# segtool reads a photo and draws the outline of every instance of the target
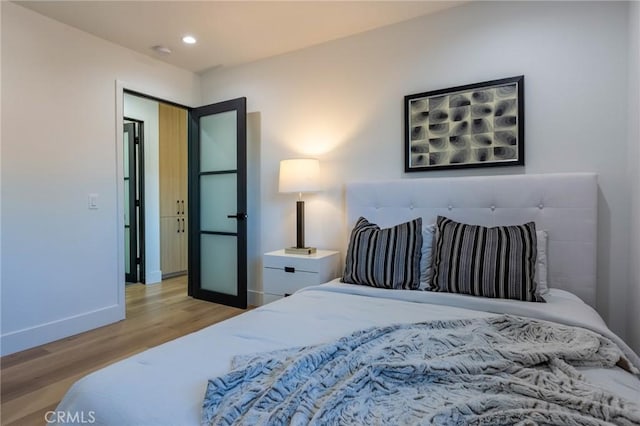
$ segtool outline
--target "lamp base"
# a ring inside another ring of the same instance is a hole
[[[304,247],[300,248],[296,247],[288,247],[284,249],[286,254],[287,254],[310,255],[316,253],[317,251],[318,250],[314,247]]]

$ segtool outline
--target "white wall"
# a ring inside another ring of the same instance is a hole
[[[261,117],[259,112],[248,113],[246,122],[247,132],[247,232],[248,237],[247,246],[247,305],[257,306],[262,304],[262,294],[261,290],[262,276],[261,225],[261,199],[260,195],[261,161],[260,157],[261,141]]]
[[[630,343],[636,352],[640,352],[640,321],[638,321],[638,312],[640,312],[640,118],[640,84],[638,76],[640,76],[640,3],[636,1],[631,3],[629,17],[629,38],[630,42],[629,51],[629,139],[629,178],[631,182],[631,198],[632,206],[631,215],[632,221],[631,225],[630,276],[630,293],[628,298],[629,326],[628,334]]]
[[[277,193],[278,163],[280,159],[304,155],[320,157],[326,192],[307,197],[307,243],[326,248],[344,248],[347,231],[344,221],[343,182],[403,177],[403,95],[524,74],[526,113],[526,167],[499,168],[441,172],[412,173],[406,177],[588,171],[599,173],[599,218],[598,309],[614,330],[624,336],[632,315],[627,315],[629,268],[630,183],[627,174],[627,103],[628,3],[567,3],[475,2],[454,9],[278,57],[228,69],[217,69],[203,76],[203,104],[247,95],[249,111],[259,111],[262,116],[262,252],[290,245],[294,240],[294,197]]]
[[[118,185],[116,170],[121,159],[116,157],[117,123],[117,110],[122,111],[122,105],[116,105],[116,80],[145,93],[186,105],[199,104],[199,77],[193,74],[162,63],[56,22],[9,2],[2,2],[2,192],[2,253],[1,312],[2,355],[96,327],[123,318],[123,265],[121,243],[118,239],[120,220]],[[87,210],[88,193],[99,193],[99,210]]]
[[[1,218],[2,206],[2,198],[0,192],[0,294],[1,296],[2,273],[2,243],[1,245],[2,237],[2,222]],[[1,159],[2,147],[2,108],[2,104],[0,101],[0,190],[2,187],[2,163]],[[0,100],[2,96],[2,56],[0,53]],[[0,7],[0,24],[2,21],[2,7]],[[2,31],[0,31],[0,46],[2,46]],[[1,348],[2,344],[0,339],[0,355],[2,352]],[[1,316],[0,321],[1,323]],[[0,306],[1,309],[1,303]],[[0,333],[1,336],[1,330]]]
[[[145,218],[145,284],[159,283],[162,279],[162,273],[160,267],[160,215],[159,210],[160,206],[159,195],[159,106],[157,101],[131,95],[124,94],[124,117],[133,118],[144,122],[144,196]]]

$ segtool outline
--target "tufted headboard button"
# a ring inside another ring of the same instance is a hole
[[[490,211],[495,211],[496,207],[495,205],[491,205],[490,209],[492,210]]]
[[[450,212],[453,208],[453,206],[452,205],[448,205],[448,209]]]
[[[538,207],[541,211],[544,207],[543,203],[540,203],[538,206]]]

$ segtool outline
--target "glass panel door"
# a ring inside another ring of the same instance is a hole
[[[189,286],[190,294],[197,298],[242,308],[246,308],[246,245],[246,98],[241,98],[191,110],[189,155],[190,185],[190,219]]]
[[[125,237],[125,282],[134,283],[138,281],[136,260],[137,254],[137,233],[135,215],[135,186],[136,179],[135,152],[135,125],[132,123],[125,123],[123,132],[124,148],[124,215]]]
[[[144,261],[145,257],[144,242],[144,155],[143,146],[144,139],[143,122],[135,119],[125,117],[125,122],[123,131],[124,151],[124,215],[125,237],[125,282],[130,283],[144,282]]]

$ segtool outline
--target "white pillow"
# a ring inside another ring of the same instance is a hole
[[[535,271],[534,280],[537,284],[538,294],[543,295],[549,293],[547,260],[547,249],[548,245],[547,241],[548,237],[547,231],[541,230],[536,231],[537,247],[536,269]]]
[[[423,242],[422,242],[420,266],[420,279],[419,290],[426,290],[428,287],[428,283],[431,278],[432,252],[432,248],[435,232],[435,224],[430,224],[423,228],[422,229],[422,236]]]
[[[536,267],[534,275],[534,280],[537,284],[538,294],[543,295],[549,293],[547,259],[547,231],[541,230],[536,231],[537,247],[537,252]],[[435,231],[435,224],[430,224],[422,229],[422,233],[423,241],[421,250],[420,273],[420,279],[419,290],[426,290],[428,287],[428,283],[431,278],[432,252],[432,248]]]

